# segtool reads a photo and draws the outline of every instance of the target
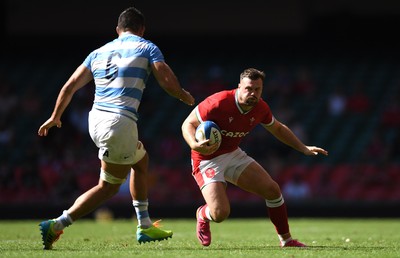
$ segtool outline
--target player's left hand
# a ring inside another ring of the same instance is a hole
[[[313,146],[307,146],[306,145],[307,149],[304,153],[305,155],[314,156],[320,154],[322,154],[326,156],[328,155],[328,151],[325,150],[319,147]]]
[[[195,104],[195,100],[193,96],[189,92],[182,88],[182,92],[184,92],[184,97],[180,99],[181,101],[190,106],[193,106]]]
[[[39,128],[38,133],[39,136],[47,136],[48,134],[49,129],[52,127],[57,126],[57,128],[61,128],[62,124],[60,120],[54,120],[50,118]]]

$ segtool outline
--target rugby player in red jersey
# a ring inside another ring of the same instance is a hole
[[[206,203],[198,208],[196,213],[197,221],[197,236],[202,246],[210,246],[211,240],[210,221],[222,222],[230,215],[230,204],[226,192],[226,181],[230,182],[244,190],[257,195],[265,199],[269,217],[277,232],[281,247],[305,247],[306,245],[292,238],[289,228],[287,209],[279,186],[260,164],[240,149],[239,145],[243,138],[254,128],[260,124],[275,137],[283,143],[304,154],[312,156],[320,154],[328,155],[327,151],[321,148],[313,146],[307,146],[301,142],[287,126],[275,119],[267,103],[261,98],[265,73],[254,68],[250,68],[243,71],[240,76],[240,81],[236,89],[221,91],[210,96],[196,106],[182,124],[182,133],[185,140],[191,149],[193,175],[201,191]],[[222,135],[222,145],[217,144],[209,145],[208,140],[197,142],[195,138],[195,130],[200,123],[207,120],[213,121],[220,127]]]

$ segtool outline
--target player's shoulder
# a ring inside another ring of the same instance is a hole
[[[90,54],[90,55],[94,56],[107,52],[111,51],[114,47],[115,43],[118,39],[115,39],[102,45],[94,49]]]
[[[259,99],[259,103],[263,104],[264,106],[265,104],[268,105],[267,101],[262,97]]]
[[[132,42],[136,42],[133,44],[138,44],[143,48],[148,48],[153,49],[153,48],[157,49],[159,48],[155,43],[148,39],[135,35],[132,37],[130,37],[129,41]]]
[[[271,108],[270,107],[266,101],[262,99],[261,98],[255,108],[251,111],[252,115],[255,115],[261,118],[262,119],[268,119],[268,117],[272,118],[273,117]]]
[[[234,97],[234,90],[222,90],[224,91],[220,91],[213,94],[208,97],[210,99],[215,99],[220,100],[229,99],[229,97]]]
[[[223,90],[225,91],[220,91],[212,94],[210,95],[201,102],[200,105],[203,106],[205,105],[210,107],[212,106],[214,107],[219,106],[224,103],[228,101],[231,99],[231,94],[229,90]],[[234,95],[232,98],[233,99],[234,99]]]
[[[260,98],[259,103],[258,103],[261,107],[270,109],[269,104],[262,98]]]

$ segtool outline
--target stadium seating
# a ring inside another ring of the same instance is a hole
[[[369,156],[367,151],[374,135],[378,134],[382,139],[385,150],[399,147],[390,145],[399,133],[399,128],[381,126],[382,114],[386,107],[390,98],[400,94],[399,83],[398,64],[388,57],[368,56],[358,60],[356,56],[339,56],[327,54],[323,57],[300,55],[293,58],[289,56],[256,61],[258,68],[263,69],[272,77],[283,65],[289,76],[287,86],[278,84],[272,96],[266,95],[265,99],[269,102],[273,111],[278,111],[280,101],[286,98],[290,103],[289,107],[293,112],[294,120],[284,121],[290,127],[294,121],[300,122],[307,137],[307,143],[324,147],[331,153],[328,157],[309,158],[297,155],[294,161],[282,155],[278,162],[283,164],[279,171],[273,171],[277,181],[282,185],[291,179],[294,173],[301,173],[312,189],[313,198],[317,199],[324,194],[321,184],[330,189],[329,197],[341,200],[364,200],[368,201],[389,200],[394,201],[400,198],[398,187],[387,186],[388,181],[395,185],[400,183],[400,165],[399,154],[383,153],[379,156]],[[2,149],[2,162],[7,162],[14,174],[10,178],[17,178],[18,165],[30,157],[37,170],[44,167],[46,150],[54,145],[46,140],[38,139],[36,133],[39,125],[50,115],[57,93],[78,62],[76,57],[67,58],[61,63],[54,57],[43,58],[39,62],[30,56],[17,61],[10,57],[8,61],[0,64],[0,72],[12,86],[13,92],[22,101],[31,96],[24,96],[27,92],[32,91],[40,104],[40,110],[24,116],[19,109],[23,119],[13,119],[12,129],[18,137],[14,137],[11,150],[6,143],[0,142]],[[180,134],[180,125],[191,109],[180,102],[168,97],[160,88],[154,80],[150,79],[140,111],[139,129],[141,137],[157,165],[175,172],[169,174],[174,185],[187,185],[179,173],[190,173],[189,151]],[[219,78],[206,75],[211,65],[204,59],[192,64],[176,66],[175,70],[184,87],[190,90],[193,79],[187,77],[198,69],[205,88],[215,84],[214,80],[222,80],[232,88],[236,88],[238,76],[243,67],[242,60],[220,64]],[[342,115],[335,116],[328,114],[327,101],[337,85],[344,89],[345,95],[349,98],[355,89],[355,85],[362,85],[362,92],[369,98],[371,107],[367,112],[355,113],[346,109]],[[178,137],[183,149],[182,158],[176,166],[157,157],[157,144],[163,136],[160,130],[166,130]],[[314,86],[312,94],[295,94],[290,87],[286,93],[282,88],[295,85],[297,72],[307,69]],[[47,193],[57,192],[52,187],[59,175],[50,174],[52,170],[36,171],[39,178],[43,179],[42,185]],[[85,188],[99,175],[96,166],[75,184],[75,191]],[[64,163],[63,159],[72,146],[60,147],[59,139],[54,131],[51,141],[57,141],[53,148],[47,151],[57,153],[56,157],[61,159],[60,164]],[[80,139],[82,148],[77,156],[93,151],[93,145],[89,137],[72,129],[74,135]],[[0,196],[10,196],[10,187],[0,180]],[[157,197],[157,201],[163,202],[163,196],[156,191],[165,188],[156,186],[151,188],[151,194]],[[186,191],[194,191],[189,196],[201,198],[194,183]],[[238,201],[249,196],[230,190],[232,194]],[[24,198],[30,198],[29,192],[22,187],[14,190],[19,191]],[[63,127],[71,129],[67,111],[64,116]],[[82,157],[76,160],[77,172],[85,161]],[[267,76],[266,87],[273,87],[270,82],[273,78]],[[249,152],[256,146],[245,145]],[[363,170],[355,176],[355,168]],[[7,198],[0,198],[0,202],[8,201]],[[213,88],[206,88],[207,92],[213,92]],[[90,162],[97,163],[95,156]],[[34,193],[38,196],[37,189],[32,189]],[[382,162],[388,165],[382,167]]]

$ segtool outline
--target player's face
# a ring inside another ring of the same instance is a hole
[[[261,79],[253,80],[252,80],[248,78],[243,78],[240,82],[238,88],[239,92],[238,97],[239,104],[243,105],[244,106],[252,107],[256,105],[260,99],[262,94],[263,85],[263,81]]]

